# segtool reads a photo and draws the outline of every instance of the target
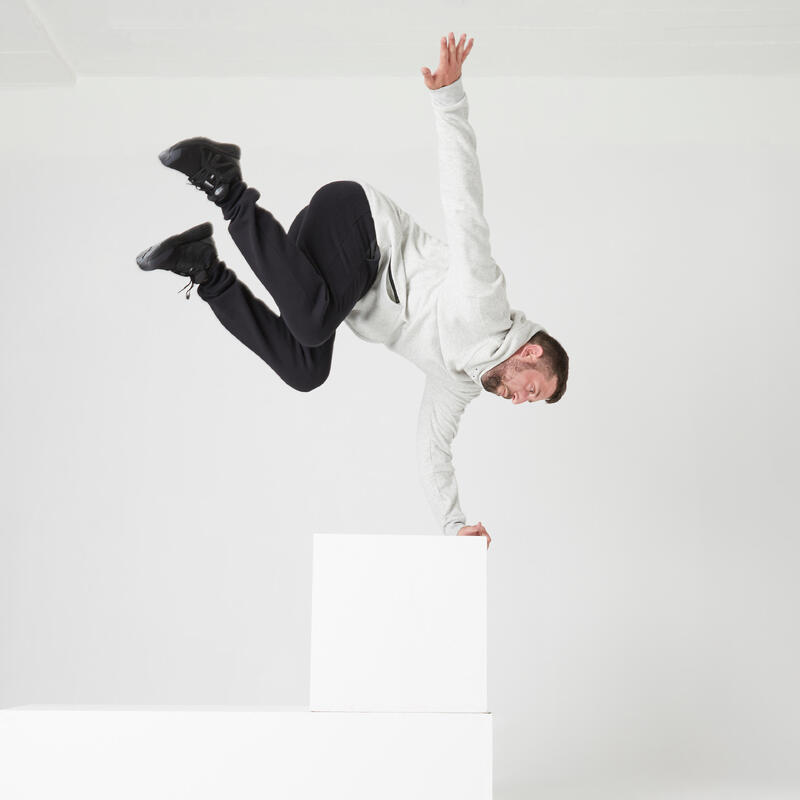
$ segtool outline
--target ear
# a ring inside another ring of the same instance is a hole
[[[523,351],[523,357],[529,357],[540,358],[543,354],[543,348],[538,344],[534,344],[528,343],[525,347]]]

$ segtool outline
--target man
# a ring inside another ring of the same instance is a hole
[[[418,419],[417,442],[423,488],[445,534],[486,536],[488,548],[491,538],[483,524],[467,525],[459,504],[451,447],[464,408],[483,390],[517,403],[560,400],[566,390],[568,357],[562,346],[539,325],[508,305],[504,275],[491,256],[475,135],[468,121],[468,105],[461,78],[461,66],[474,45],[463,34],[457,45],[453,33],[441,39],[440,61],[436,72],[421,68],[431,99],[437,128],[441,195],[447,235],[446,243],[426,233],[392,200],[367,182],[337,181],[320,187],[286,232],[270,213],[255,204],[261,193],[242,181],[239,147],[202,138],[182,140],[158,155],[163,164],[183,173],[221,209],[234,241],[281,311],[278,316],[257,298],[217,256],[210,222],[171,237],[139,254],[136,261],[143,270],[166,269],[190,278],[188,297],[193,284],[224,326],[269,365],[290,387],[310,392],[328,378],[336,329],[343,320],[361,339],[382,344],[418,365],[427,375]]]

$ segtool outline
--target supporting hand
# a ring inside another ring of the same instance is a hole
[[[462,536],[485,536],[487,540],[487,550],[491,542],[491,537],[480,521],[477,525],[465,526],[458,531],[457,535]]]
[[[431,73],[427,66],[421,69],[427,88],[433,90],[441,88],[454,82],[461,77],[461,65],[471,51],[475,38],[470,39],[469,43],[465,44],[466,34],[463,34],[457,45],[452,31],[449,35],[441,38],[440,61],[435,73]]]

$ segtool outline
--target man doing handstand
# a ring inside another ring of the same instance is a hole
[[[470,124],[460,68],[474,45],[463,35],[457,44],[453,33],[442,38],[437,72],[421,68],[430,95],[437,133],[441,199],[444,212],[446,242],[428,234],[391,199],[367,182],[334,181],[317,190],[286,232],[269,211],[255,204],[261,194],[242,180],[239,147],[200,137],[180,141],[158,155],[163,164],[184,174],[220,208],[234,242],[281,312],[275,315],[218,257],[209,221],[145,249],[135,260],[143,270],[166,269],[189,278],[200,296],[229,331],[268,364],[290,387],[306,393],[320,386],[329,376],[336,330],[343,321],[363,340],[382,344],[417,365],[427,375],[417,424],[417,452],[425,495],[445,534],[490,536],[482,523],[467,526],[459,502],[451,448],[464,409],[483,389],[515,404],[559,401],[566,389],[569,360],[564,348],[542,327],[508,304],[504,274],[491,256],[488,226],[483,214],[483,192],[474,131]]]

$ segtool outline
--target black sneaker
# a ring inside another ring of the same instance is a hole
[[[196,137],[180,141],[160,153],[158,157],[162,164],[187,175],[190,183],[207,194],[210,199],[219,205],[226,198],[233,184],[242,179],[240,164],[240,149],[236,144],[219,143],[204,137]]]
[[[165,269],[190,279],[186,296],[188,300],[192,288],[195,283],[202,284],[210,278],[212,269],[218,262],[217,251],[212,237],[213,227],[209,221],[168,238],[163,241],[144,250],[135,259],[141,270],[149,271],[157,269]]]

